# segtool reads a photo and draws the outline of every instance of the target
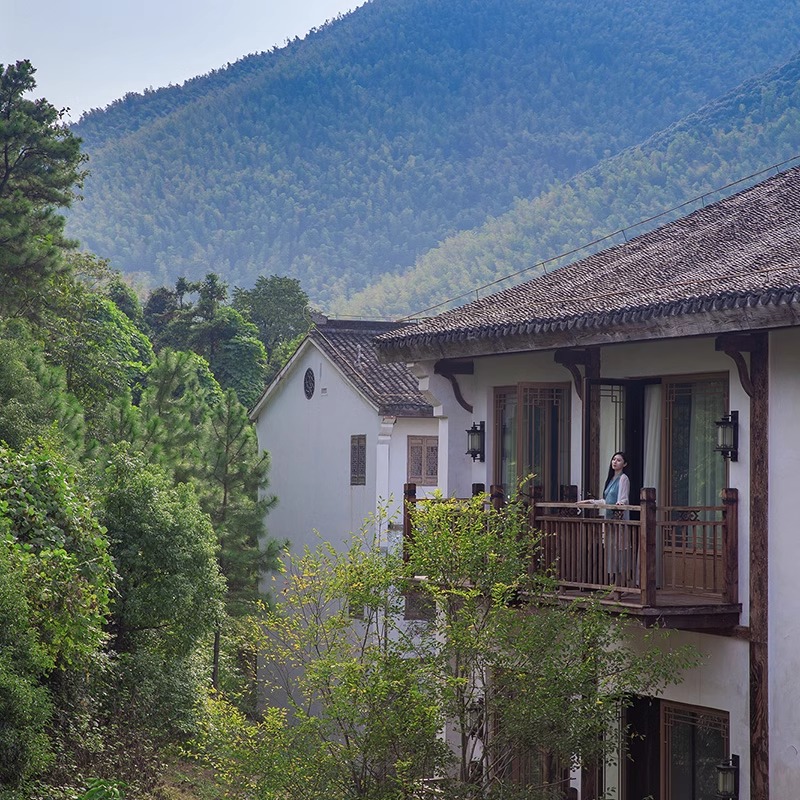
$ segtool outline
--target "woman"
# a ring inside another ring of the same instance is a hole
[[[633,532],[626,525],[614,524],[603,524],[603,539],[608,583],[630,586],[638,586],[638,569],[634,546],[630,538]],[[604,487],[602,500],[581,500],[578,505],[605,505],[604,518],[611,520],[626,520],[630,519],[628,511],[616,510],[609,506],[629,505],[630,480],[625,470],[628,466],[625,452],[619,451],[614,453],[610,461],[607,479]]]
[[[625,471],[627,467],[627,460],[624,452],[618,450],[611,458],[606,482],[604,487],[602,500],[595,499],[579,501],[579,505],[629,505],[630,481]],[[610,519],[617,518],[628,519],[628,512],[618,512],[608,507],[605,511],[605,517]]]

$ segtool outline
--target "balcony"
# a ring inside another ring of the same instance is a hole
[[[700,630],[729,631],[738,625],[741,609],[738,599],[738,490],[724,489],[721,506],[695,507],[658,507],[654,488],[641,490],[640,504],[624,506],[584,505],[574,502],[547,502],[536,500],[530,504],[531,525],[542,532],[542,558],[545,566],[553,571],[561,600],[572,601],[593,597],[615,610],[639,619],[646,626]],[[503,502],[500,487],[492,487],[491,503],[496,506]],[[415,486],[406,485],[406,502],[416,502]],[[563,496],[577,497],[576,487],[564,487]],[[483,492],[483,486],[475,486],[476,492]]]

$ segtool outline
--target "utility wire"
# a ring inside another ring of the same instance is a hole
[[[473,295],[478,299],[480,292],[512,279],[536,269],[542,269],[547,275],[547,265],[580,253],[617,236],[622,235],[628,241],[627,232],[655,221],[699,202],[705,207],[705,201],[708,196],[723,192],[774,170],[776,174],[793,162],[800,159],[799,154],[717,188],[703,193],[661,212],[564,252],[474,288],[409,315],[400,318],[400,321],[416,320],[432,311],[452,304],[463,298]],[[707,278],[685,284],[707,282]],[[588,297],[571,299],[589,299]],[[597,295],[593,297],[605,296]]]

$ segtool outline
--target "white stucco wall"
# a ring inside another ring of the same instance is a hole
[[[380,419],[375,410],[345,381],[324,354],[312,345],[307,347],[272,392],[256,423],[259,447],[269,452],[271,459],[269,490],[279,501],[266,518],[270,537],[290,540],[292,552],[301,552],[305,544],[314,548],[320,539],[314,533],[315,528],[324,540],[340,545],[374,508],[376,493],[376,450]],[[350,486],[350,436],[364,434],[367,438],[367,480],[364,486]],[[314,371],[316,384],[314,394],[310,400],[304,396],[303,379],[307,367]]]
[[[403,485],[407,480],[407,438],[411,435],[436,436],[439,422],[432,418],[385,418],[348,382],[322,352],[309,343],[270,393],[255,422],[260,449],[269,451],[271,459],[269,492],[278,496],[278,502],[266,518],[270,537],[290,540],[292,552],[301,552],[304,546],[315,547],[321,539],[340,547],[378,506],[388,505],[396,511],[401,508]],[[350,486],[350,437],[359,433],[367,436],[366,486]],[[314,370],[316,385],[312,399],[306,399],[303,389],[303,378],[307,368]]]
[[[800,797],[800,513],[798,509],[800,478],[800,329],[773,332],[770,337],[770,390],[769,433],[770,448],[769,495],[769,639],[770,796],[774,798]]]

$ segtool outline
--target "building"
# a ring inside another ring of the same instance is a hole
[[[734,754],[739,757],[741,800],[796,797],[800,786],[800,592],[800,542],[794,493],[800,462],[800,170],[795,168],[656,230],[505,291],[377,338],[380,359],[408,364],[437,410],[442,488],[449,494],[465,496],[476,482],[512,493],[521,477],[536,476],[522,487],[534,504],[537,525],[549,532],[563,596],[602,589],[611,608],[623,607],[643,626],[660,625],[674,629],[675,642],[693,644],[707,659],[659,698],[637,698],[626,720],[645,736],[632,744],[630,754],[600,776],[582,775],[581,800],[596,797],[600,788],[614,789],[622,800],[702,800],[716,796],[715,763]],[[618,450],[626,451],[631,485],[631,518],[602,522],[574,503],[582,496],[601,497],[609,457]],[[485,432],[483,448],[474,460],[465,455],[464,430],[474,425]],[[608,567],[611,547],[616,567]]]
[[[274,378],[251,411],[261,450],[267,450],[271,455],[270,490],[279,500],[269,514],[268,525],[271,537],[288,540],[293,552],[302,553],[304,546],[315,547],[321,539],[341,547],[351,532],[359,530],[367,517],[374,514],[379,506],[387,505],[390,513],[396,512],[402,501],[403,484],[410,480],[432,492],[438,481],[438,423],[412,376],[402,364],[382,364],[377,361],[373,340],[378,335],[397,328],[397,323],[323,320],[313,328],[278,375]]]

